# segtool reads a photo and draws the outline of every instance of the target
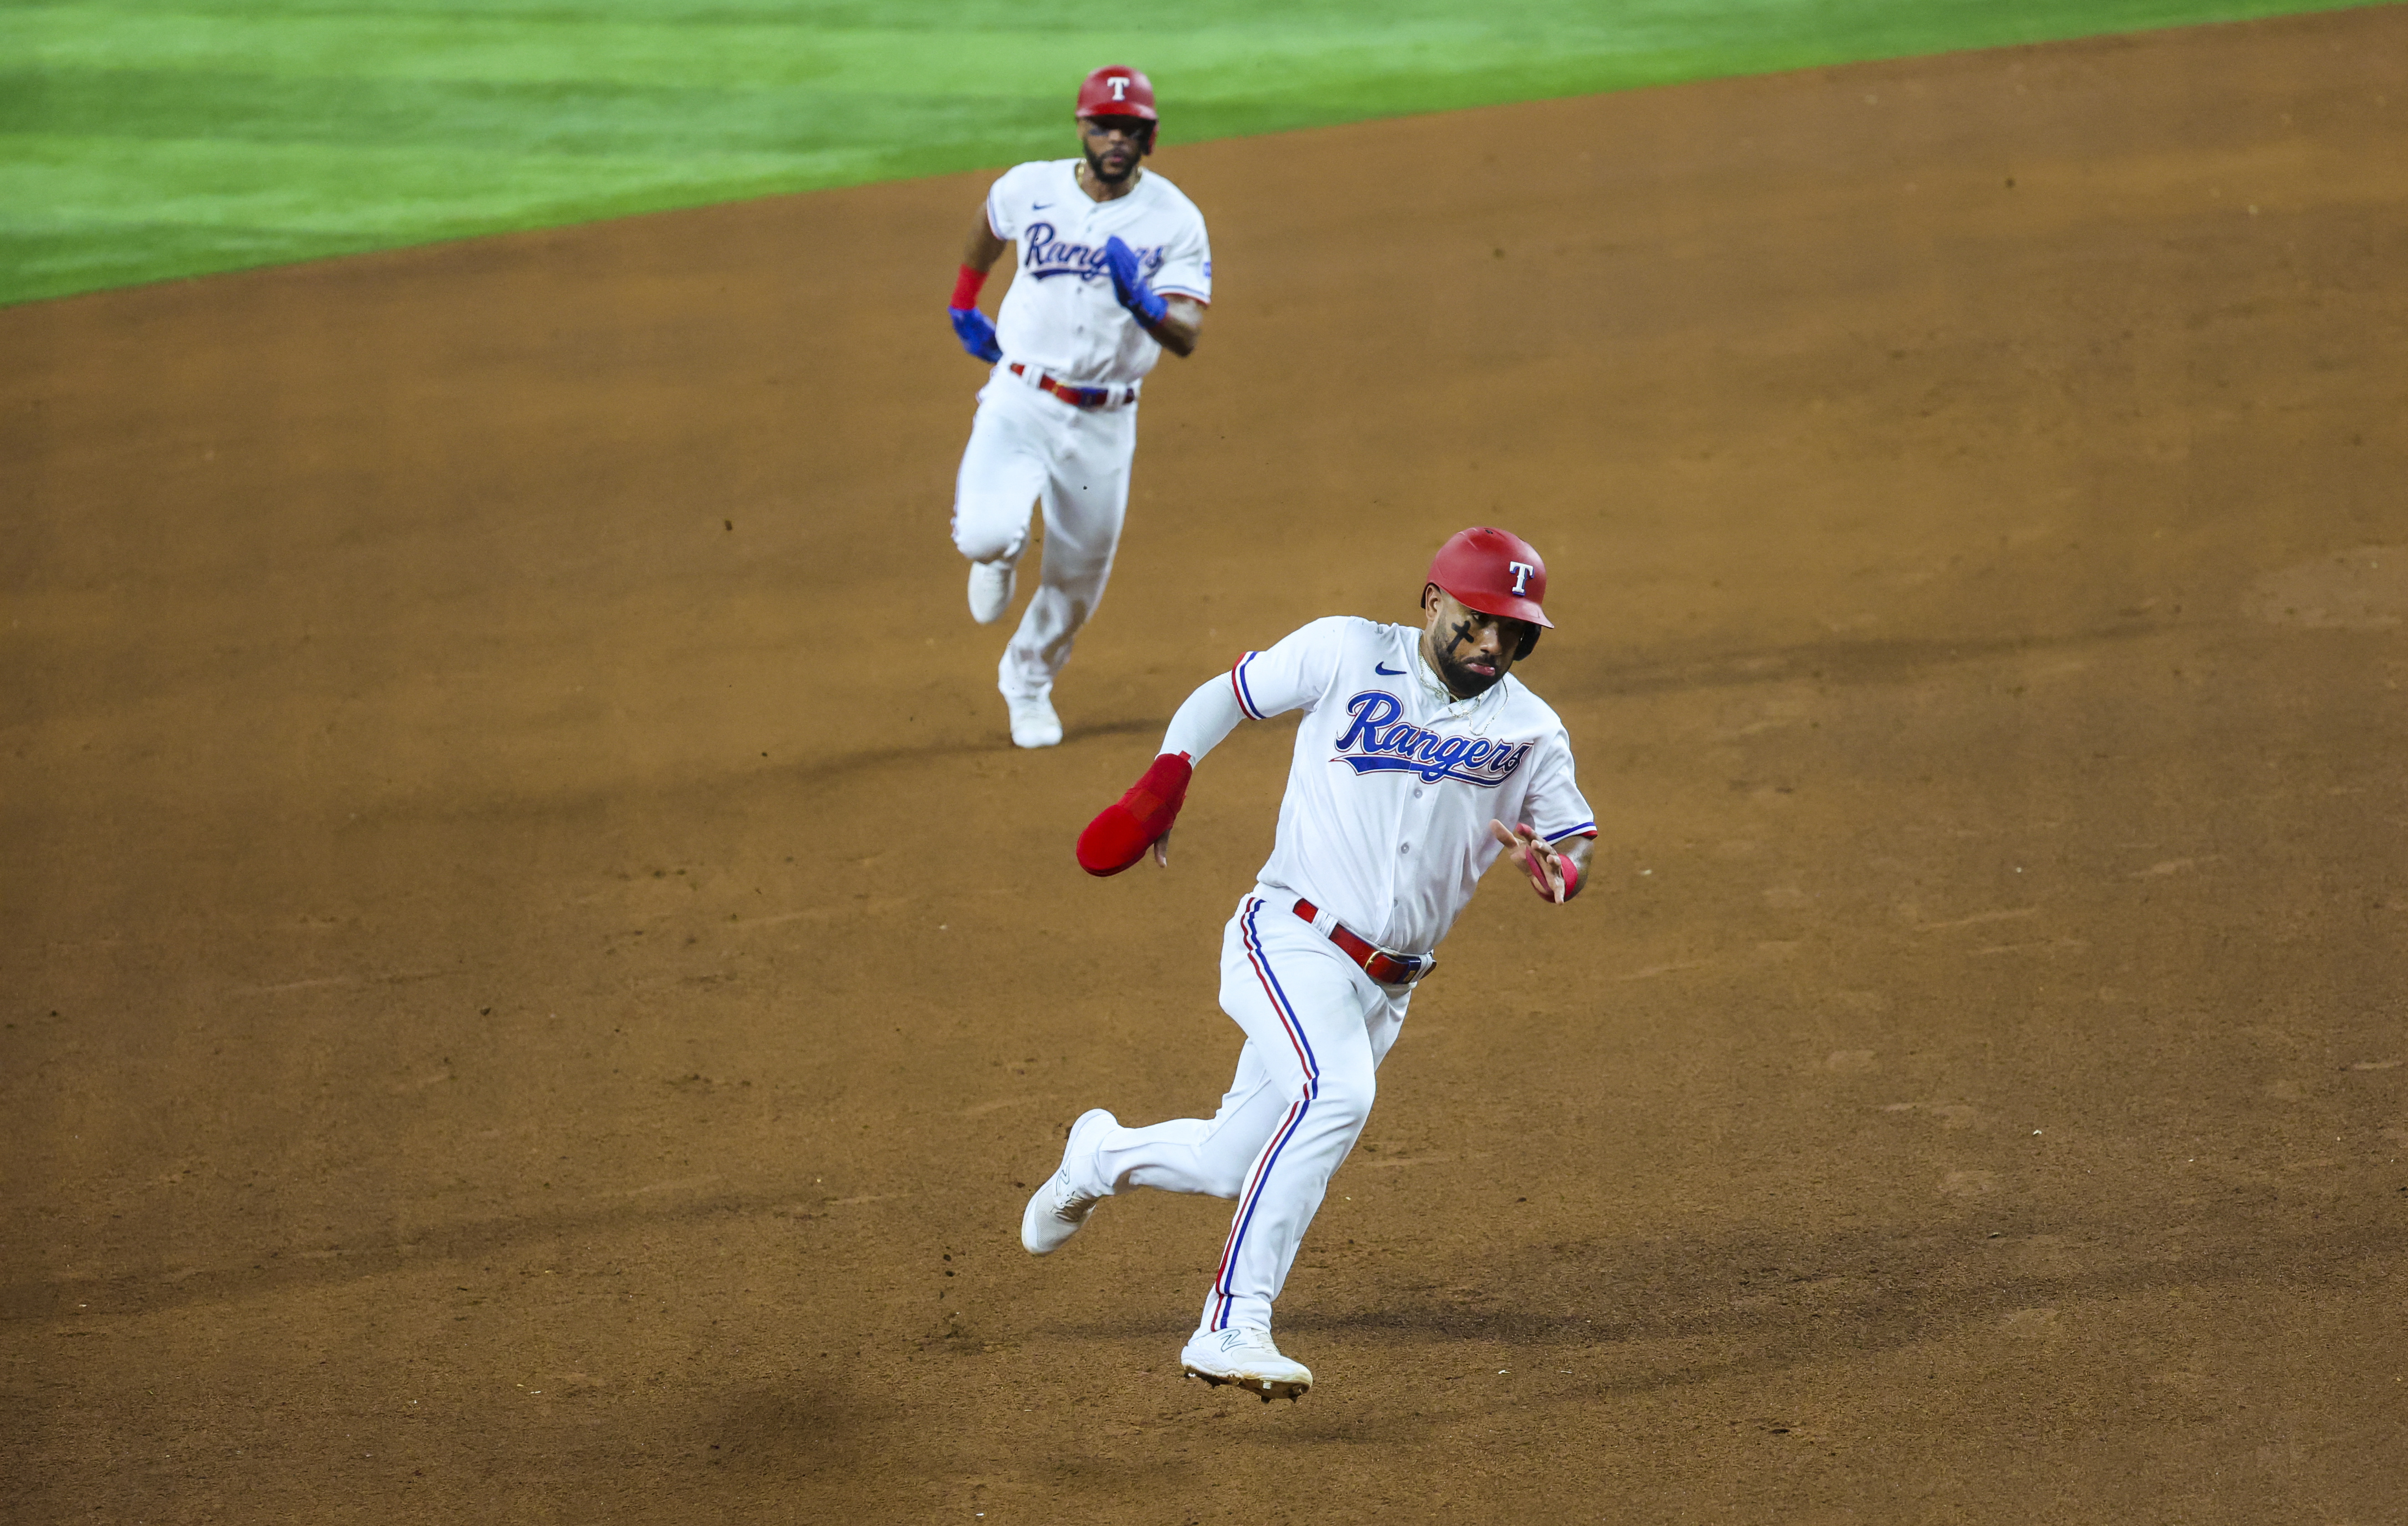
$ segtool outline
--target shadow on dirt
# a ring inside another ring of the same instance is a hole
[[[1679,1244],[1586,1238],[1507,1251],[1481,1265],[1477,1281],[1448,1284],[1400,1280],[1442,1269],[1439,1262],[1385,1269],[1367,1281],[1336,1267],[1316,1274],[1323,1296],[1293,1290],[1281,1315],[1283,1332],[1427,1350],[1451,1345],[1583,1349],[1614,1363],[1610,1388],[1637,1393],[1959,1338],[1985,1325],[2025,1334],[2049,1329],[2058,1306],[2128,1299],[2177,1288],[2245,1288],[2276,1278],[2300,1288],[2358,1286],[2369,1258],[2385,1261],[2408,1252],[2408,1227],[2371,1211],[2358,1222],[2328,1212],[2308,1230],[2233,1206],[2200,1219],[2180,1248],[2133,1243],[2124,1226],[2054,1224],[2047,1232],[1885,1224],[1848,1228],[1809,1238],[1748,1230]],[[1158,1331],[1118,1322],[1062,1326],[1050,1332],[1073,1343],[1158,1335]],[[1334,1295],[1367,1307],[1344,1315],[1314,1311]]]
[[[699,1404],[691,1417],[704,1465],[723,1467],[732,1475],[764,1476],[794,1480],[855,1473],[872,1462],[873,1438],[902,1418],[865,1404],[838,1381],[840,1375],[831,1369],[820,1373],[799,1372],[790,1381],[732,1393]]]

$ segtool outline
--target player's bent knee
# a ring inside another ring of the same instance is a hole
[[[1025,541],[1025,528],[1016,530],[1008,525],[982,522],[982,517],[958,516],[953,537],[957,549],[968,560],[983,563],[1016,559]]]
[[[1034,503],[1033,497],[1015,501],[1015,495],[987,490],[957,492],[952,522],[952,535],[957,550],[968,559],[978,562],[1016,561],[1026,544]]]
[[[1367,1076],[1361,1080],[1340,1082],[1325,1077],[1314,1106],[1323,1112],[1329,1126],[1346,1128],[1358,1132],[1368,1119],[1376,1093],[1376,1080]]]

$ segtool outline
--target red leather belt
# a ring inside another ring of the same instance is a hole
[[[1096,408],[1128,403],[1137,400],[1139,389],[1133,385],[1124,389],[1079,386],[1061,382],[1040,371],[1032,374],[1023,363],[1012,362],[1009,366],[1010,371],[1016,376],[1029,377],[1033,374],[1034,383],[1038,388],[1075,407]]]
[[[1427,975],[1435,968],[1435,954],[1409,955],[1383,949],[1333,921],[1326,935],[1376,983],[1388,986],[1410,985]],[[1300,897],[1294,905],[1295,914],[1309,924],[1317,924],[1321,912],[1314,904]]]

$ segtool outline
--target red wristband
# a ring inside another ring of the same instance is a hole
[[[1577,862],[1571,859],[1568,854],[1562,854],[1559,849],[1558,859],[1565,880],[1564,893],[1565,900],[1569,901],[1576,892],[1581,882],[1581,872]]]
[[[949,307],[955,310],[976,309],[981,291],[986,279],[986,273],[965,265],[960,266],[955,287]]]

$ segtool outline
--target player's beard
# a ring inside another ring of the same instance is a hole
[[[1429,644],[1440,677],[1451,693],[1461,698],[1474,698],[1498,684],[1510,669],[1512,658],[1501,654],[1497,660],[1497,671],[1487,674],[1476,672],[1455,657],[1450,650],[1440,648],[1434,639]]]
[[[1100,185],[1117,187],[1127,182],[1135,174],[1141,164],[1143,152],[1133,150],[1125,170],[1118,176],[1109,175],[1099,155],[1090,148],[1081,145],[1091,178]]]

